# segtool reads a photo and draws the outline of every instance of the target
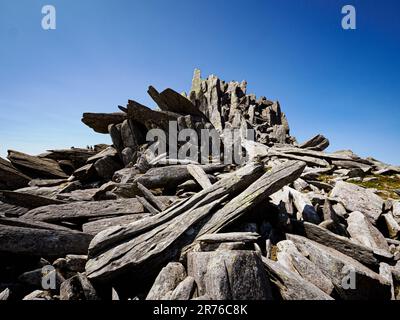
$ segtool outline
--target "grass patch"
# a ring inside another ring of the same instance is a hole
[[[377,194],[385,200],[391,198],[391,199],[400,200],[400,196],[394,190],[400,190],[400,178],[393,176],[375,175],[371,175],[364,178],[375,178],[374,180],[368,181],[357,181],[347,180],[346,182],[354,184],[364,188],[370,189],[374,189],[378,190]],[[330,183],[333,178],[331,175],[320,175],[318,178],[319,181],[327,183]]]
[[[392,176],[375,175],[373,176],[368,176],[376,179],[369,181],[348,181],[350,182],[364,188],[376,189],[381,197],[385,199],[391,198],[396,199],[400,199],[400,196],[394,190],[400,189],[400,179]]]
[[[329,175],[321,175],[316,179],[318,180],[325,183],[330,183],[333,178],[333,176]]]

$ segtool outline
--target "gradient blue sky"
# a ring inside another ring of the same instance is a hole
[[[150,106],[155,106],[145,91],[150,83],[160,90],[170,87],[178,91],[189,91],[193,69],[199,66],[204,76],[213,73],[226,80],[248,80],[250,92],[280,101],[295,136],[302,141],[318,133],[326,135],[331,141],[330,150],[350,149],[362,156],[373,156],[387,162],[400,165],[400,0],[331,1],[327,0],[279,1],[185,0],[107,1],[83,0],[0,0],[0,155],[4,157],[8,148],[35,154],[50,148],[75,147],[110,141],[108,136],[95,133],[80,122],[82,112],[112,112],[131,98]],[[346,4],[353,4],[357,10],[357,31],[344,31],[341,27],[341,7]],[[57,12],[57,31],[44,31],[41,27],[41,7],[47,4],[55,5]]]

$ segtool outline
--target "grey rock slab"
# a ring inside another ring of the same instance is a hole
[[[27,208],[10,204],[6,203],[4,203],[0,201],[0,215],[1,217],[5,217],[16,218],[21,216],[30,210],[31,209]]]
[[[190,300],[194,293],[196,286],[195,281],[193,277],[188,276],[181,282],[178,285],[172,293],[171,296],[171,300]]]
[[[46,187],[54,187],[59,186],[63,184],[68,183],[68,179],[34,179],[29,182],[29,187],[37,187],[41,188]]]
[[[151,191],[147,189],[147,188],[140,183],[138,181],[137,186],[138,188],[146,199],[159,211],[163,211],[168,208],[167,207],[167,206],[155,196],[151,193]]]
[[[66,178],[68,177],[55,160],[42,158],[11,150],[8,150],[8,158],[13,165],[18,168],[23,172],[27,174],[32,177],[51,178]]]
[[[85,165],[80,168],[76,169],[73,174],[74,178],[75,178],[80,181],[84,182],[91,181],[98,178],[97,176],[97,172],[93,163],[90,163]]]
[[[164,298],[169,292],[173,292],[180,282],[182,282],[187,276],[186,270],[183,265],[177,262],[171,262],[165,267],[161,270],[155,281],[146,298],[146,300],[163,300]]]
[[[151,216],[147,213],[139,213],[137,214],[131,214],[115,217],[96,220],[88,222],[83,224],[82,229],[83,232],[93,235],[95,235],[102,231],[112,227],[128,225],[129,224],[148,217]]]
[[[383,215],[389,234],[390,238],[396,239],[400,233],[400,226],[398,222],[396,221],[391,213],[390,213],[383,214]]]
[[[117,123],[119,124],[110,124],[108,127],[108,132],[111,138],[112,144],[113,142],[113,147],[117,150],[120,156],[121,156],[121,153],[124,148],[121,132],[122,123]]]
[[[20,227],[7,226],[1,225],[0,228],[0,252],[6,253],[17,254],[28,256],[45,257],[63,257],[67,254],[86,254],[91,240],[92,236],[81,232],[75,231],[53,230],[36,229]]]
[[[200,222],[210,215],[215,206],[219,205],[223,198],[189,211],[185,214],[177,217],[167,222],[154,227],[146,232],[140,233],[123,241],[113,245],[106,251],[93,257],[93,250],[90,251],[90,258],[86,266],[86,271],[90,280],[107,281],[126,273],[132,273],[132,278],[136,277],[149,278],[159,271],[166,263],[177,258],[182,248],[186,245],[192,243],[198,231]],[[109,231],[119,232],[117,226],[99,233],[96,237],[101,238]],[[141,221],[128,225],[128,228],[133,229],[138,226]],[[147,223],[151,222],[153,217],[151,217],[142,222]],[[161,213],[154,217],[157,219]]]
[[[317,223],[317,224],[321,222],[321,220],[313,205],[309,199],[303,194],[302,193],[287,186],[286,185],[283,189],[288,191],[292,198],[295,206],[298,212],[298,214],[297,219],[307,221],[313,223]]]
[[[391,290],[391,300],[395,300],[395,292],[393,279],[392,272],[392,267],[387,264],[382,262],[381,264],[380,262],[379,272],[380,276],[385,279],[386,279],[389,284],[390,282]]]
[[[271,171],[266,173],[252,184],[239,195],[226,204],[222,209],[218,210],[202,228],[198,236],[208,233],[214,233],[219,231],[233,222],[260,203],[265,200],[271,195],[278,191],[283,187],[298,179],[306,165],[304,162],[298,161],[289,161],[280,166],[274,167]]]
[[[45,275],[46,275],[41,268],[30,271],[26,272],[22,274],[18,277],[18,280],[26,285],[38,288],[42,288],[42,280]],[[56,271],[51,271],[56,273],[55,274],[56,284],[56,289],[58,288],[59,290],[61,283],[65,280],[60,273]]]
[[[394,201],[393,204],[392,212],[394,217],[396,218],[394,219],[400,220],[400,201]]]
[[[109,125],[122,123],[128,116],[124,113],[120,112],[118,113],[84,113],[82,118],[82,122],[89,127],[93,129],[96,133],[108,134],[108,129]]]
[[[389,247],[385,238],[377,228],[372,225],[372,224],[366,216],[360,212],[356,211],[350,214],[347,220],[348,225],[347,230],[352,238],[355,242],[370,248],[377,254],[385,257],[392,258]]]
[[[232,233],[224,233],[210,234],[206,234],[198,238],[197,237],[197,241],[207,243],[213,243],[234,242],[238,242],[253,243],[257,241],[260,237],[260,235],[256,233],[250,232],[234,232]]]
[[[86,162],[89,163],[95,163],[96,161],[101,159],[107,156],[112,157],[116,157],[118,154],[117,150],[113,147],[107,147],[107,148],[94,155],[93,155],[89,158],[88,158]]]
[[[206,189],[212,186],[212,185],[208,177],[206,172],[199,166],[195,165],[188,165],[187,168],[189,172],[192,176],[203,189]]]
[[[262,166],[254,163],[250,163],[233,174],[217,182],[210,188],[199,192],[189,199],[184,200],[173,205],[163,212],[154,216],[140,220],[127,226],[123,226],[110,228],[99,233],[94,239],[91,244],[90,251],[90,257],[94,260],[92,265],[88,263],[87,268],[89,277],[93,275],[95,270],[99,268],[103,264],[98,261],[103,259],[99,256],[104,254],[104,266],[100,268],[103,269],[107,262],[114,253],[113,248],[118,248],[121,243],[133,241],[133,243],[128,245],[128,251],[135,246],[135,238],[141,236],[151,231],[164,224],[167,228],[175,218],[179,218],[179,221],[193,216],[198,208],[197,214],[203,214],[202,207],[215,201],[228,196],[232,197],[238,194],[246,188],[253,182],[262,175]],[[104,271],[99,272],[98,278],[102,274],[108,274]],[[118,271],[111,272],[118,274]],[[190,226],[185,226],[190,230]]]
[[[77,255],[69,254],[65,257],[66,261],[66,265],[69,270],[75,272],[84,272],[86,263],[87,261],[87,255]]]
[[[306,222],[302,223],[300,222],[292,221],[293,227],[295,233],[306,237],[311,240],[330,247],[366,265],[371,266],[377,266],[379,262],[373,251],[371,247],[360,244],[352,241],[346,237],[340,236],[326,229],[316,225]]]
[[[328,139],[323,136],[323,135],[320,134],[303,143],[299,145],[299,147],[305,149],[309,149],[318,151],[322,151],[326,149],[329,145],[330,144]]]
[[[307,281],[313,284],[326,293],[326,294],[331,295],[333,291],[334,287],[330,279],[326,277],[316,265],[299,252],[293,242],[288,240],[283,240],[285,241],[280,241],[277,245],[277,261],[289,270],[293,272],[297,273]]]
[[[85,273],[78,273],[77,276],[78,276],[85,300],[89,301],[92,300],[101,300],[96,290],[92,284],[87,277]]]
[[[141,176],[134,180],[136,182],[140,183],[150,189],[169,186],[178,185],[192,178],[192,176],[189,172],[186,165],[173,165],[171,166],[163,167],[151,169]],[[205,165],[200,167],[207,173],[211,173],[221,171],[226,167],[222,164],[218,164],[216,165]]]
[[[66,202],[75,202],[88,201],[92,201],[97,193],[99,192],[99,189],[98,189],[90,188],[92,189],[74,190],[70,192],[59,194],[55,197]]]
[[[359,160],[354,158],[354,156],[336,153],[330,153],[305,149],[297,148],[291,146],[287,147],[288,146],[282,147],[275,147],[274,145],[273,149],[280,152],[288,154],[292,154],[302,156],[306,156],[310,157],[321,158],[327,160]]]
[[[34,301],[38,300],[42,301],[42,300],[46,301],[49,300],[53,300],[50,293],[47,291],[40,290],[36,290],[25,296],[22,300],[34,300]]]
[[[334,299],[313,284],[309,282],[304,279],[298,274],[291,271],[287,269],[282,265],[277,262],[262,257],[262,261],[265,267],[268,272],[272,282],[278,289],[280,293],[283,300],[332,300]]]
[[[323,159],[308,156],[304,155],[298,155],[281,152],[271,149],[267,152],[269,156],[275,156],[279,158],[284,158],[294,160],[303,161],[308,164],[307,165],[311,166],[324,167],[329,167],[329,162]]]
[[[326,168],[320,168],[306,167],[306,168],[301,176],[302,179],[307,180],[315,180],[322,175],[326,174],[330,174],[332,171],[332,169],[330,167]]]
[[[136,197],[139,201],[144,207],[146,211],[148,211],[151,215],[155,215],[161,212],[160,211],[152,205],[146,198],[140,196],[136,196]]]
[[[0,218],[0,225],[6,226],[10,226],[28,228],[37,229],[52,230],[71,231],[70,229],[66,227],[53,224],[40,221],[31,220],[22,218]]]
[[[359,262],[344,254],[336,250],[300,236],[287,234],[287,239],[293,241],[299,251],[305,255],[321,270],[323,274],[331,280],[334,285],[336,290],[341,298],[347,300],[369,300],[373,299],[380,300],[390,300],[391,292],[390,284],[383,278]],[[355,287],[347,282],[348,277],[355,279]]]
[[[84,296],[80,282],[79,277],[76,275],[72,277],[63,282],[60,287],[60,300],[73,300],[77,301],[80,300],[84,300]]]
[[[384,200],[368,189],[363,188],[353,184],[341,181],[338,181],[335,186],[330,195],[331,197],[336,198],[345,206],[348,211],[358,211],[364,214],[375,224],[376,222],[383,212]]]
[[[193,252],[188,254],[188,275],[194,277],[199,288],[198,296],[206,295],[212,300],[271,300],[272,296],[270,283],[258,253],[247,251],[220,250],[215,252]],[[208,263],[204,264],[205,260]]]
[[[333,186],[331,184],[323,182],[316,180],[309,180],[308,183],[313,186],[314,186],[319,189],[328,192],[332,190],[333,188]]]
[[[3,188],[14,190],[15,189],[26,187],[31,179],[31,178],[26,175],[22,173],[9,162],[4,159],[0,158],[0,185],[3,185],[2,189]]]
[[[212,243],[200,242],[199,250],[195,249],[194,251],[200,251],[205,252],[209,251],[226,250],[250,250],[254,251],[255,250],[254,246],[256,245],[254,242],[252,246],[250,243],[242,242],[232,242]]]
[[[9,299],[10,294],[10,290],[7,288],[1,292],[0,293],[0,301],[5,301]]]
[[[46,198],[55,199],[57,194],[63,191],[70,183],[67,183],[62,185],[50,187],[42,187],[32,186],[19,189],[13,191],[20,193],[32,195]]]
[[[32,194],[21,192],[0,190],[0,200],[5,203],[8,203],[14,205],[31,209],[49,205],[56,205],[65,204],[66,202],[59,200],[53,199]]]
[[[73,221],[80,220],[86,220],[104,217],[112,217],[132,214],[143,213],[144,211],[143,206],[137,199],[134,198],[130,199],[108,200],[102,201],[98,201],[76,202],[63,205],[52,205],[33,209],[22,216],[27,219],[37,220],[47,222]]]
[[[138,145],[138,142],[134,133],[133,128],[131,125],[132,121],[130,120],[125,120],[121,125],[121,136],[123,144],[125,148],[130,148],[132,151],[137,149]]]
[[[297,180],[293,182],[293,185],[294,189],[300,192],[301,192],[306,189],[306,188],[310,186],[309,185],[306,181],[300,178],[298,179]]]
[[[251,161],[258,158],[263,158],[269,155],[269,147],[263,144],[253,141],[245,139],[242,139],[241,142],[242,147],[247,151],[248,156]]]
[[[122,168],[122,165],[112,156],[106,156],[94,162],[94,167],[96,171],[98,176],[103,179],[109,180],[113,177],[114,173]]]
[[[180,115],[176,113],[167,111],[159,111],[153,110],[133,100],[128,100],[128,105],[125,109],[128,115],[128,119],[131,119],[139,123],[144,126],[148,130],[155,128],[159,128],[165,131],[165,132],[169,132],[169,125],[171,121],[176,121]]]
[[[200,117],[201,118],[206,118],[201,111],[193,105],[191,101],[184,97],[184,96],[169,88],[160,93],[159,93],[152,87],[150,87],[148,92],[150,95],[160,108],[160,109],[164,111],[168,111],[177,113],[187,115],[187,114]]]
[[[112,180],[113,181],[117,183],[132,183],[137,175],[139,174],[139,171],[135,168],[125,168],[120,170],[119,170],[114,173]]]
[[[354,161],[342,160],[335,160],[331,162],[333,163],[332,164],[338,167],[346,169],[352,169],[356,168],[361,169],[364,174],[369,173],[372,171],[372,167],[366,164]]]

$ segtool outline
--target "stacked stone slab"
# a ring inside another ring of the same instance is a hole
[[[180,94],[170,88],[160,92],[150,86],[148,92],[158,107],[151,109],[131,99],[118,113],[85,113],[82,121],[98,133],[111,135],[112,145],[54,150],[35,156],[9,150],[8,161],[0,158],[0,300],[105,300],[109,299],[192,300],[333,300],[400,299],[400,168],[371,158],[364,159],[349,151],[325,152],[330,140],[319,134],[299,145],[290,135],[286,116],[281,112],[279,103],[247,94],[246,82],[224,82],[213,75],[204,80],[196,69],[189,95]],[[241,146],[249,155],[245,163],[227,165],[221,162],[202,164],[192,159],[172,159],[168,153],[155,155],[148,151],[152,144],[145,139],[149,130],[156,128],[168,132],[172,122],[178,129],[215,129],[222,137],[225,129],[255,129],[256,141],[243,140]],[[50,289],[41,287],[43,277],[53,277],[56,286]]]

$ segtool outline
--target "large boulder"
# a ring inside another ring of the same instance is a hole
[[[300,236],[288,234],[287,239],[292,241],[296,246],[298,250],[304,254],[321,270],[323,274],[331,280],[334,285],[336,290],[341,298],[347,300],[388,300],[391,296],[391,288],[389,283],[379,275],[355,260],[343,254],[338,251]]]
[[[342,181],[338,181],[335,186],[331,193],[331,197],[337,198],[345,206],[347,210],[351,212],[358,211],[366,215],[370,220],[374,225],[381,215],[383,211],[383,207],[384,203],[383,199],[368,189],[363,188],[353,184]]]

